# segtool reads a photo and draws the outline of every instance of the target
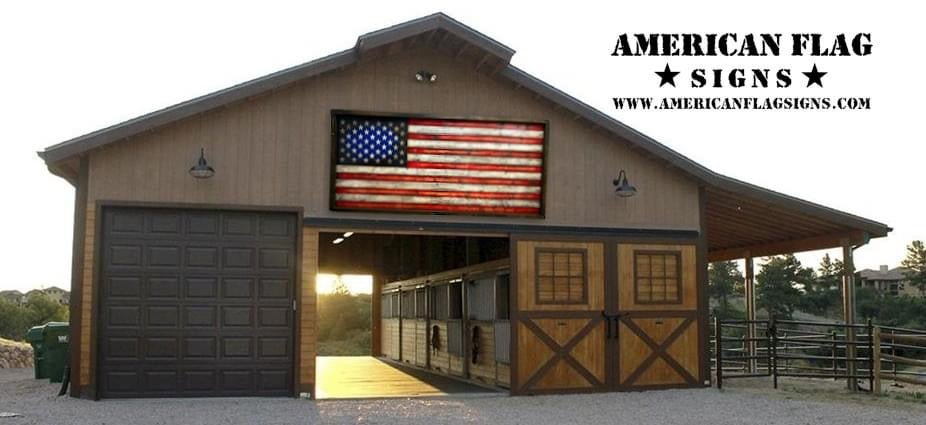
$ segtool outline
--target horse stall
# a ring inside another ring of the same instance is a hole
[[[381,293],[382,311],[382,357],[441,374],[465,379],[479,384],[507,388],[510,382],[509,351],[510,344],[509,303],[510,264],[507,258],[385,284]]]

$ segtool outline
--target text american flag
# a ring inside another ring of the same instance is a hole
[[[430,119],[336,115],[333,209],[343,210],[405,211],[416,212],[540,216],[543,199],[544,144],[546,128],[545,124],[448,119]]]

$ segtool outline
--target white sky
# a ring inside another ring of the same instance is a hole
[[[558,2],[542,3],[458,1],[405,2],[220,2],[160,1],[141,6],[128,2],[2,2],[0,13],[0,129],[4,153],[0,158],[0,239],[0,289],[69,286],[73,192],[72,186],[48,173],[34,152],[47,146],[200,95],[351,47],[358,35],[440,10],[515,49],[514,64],[716,171],[779,191],[884,222],[896,230],[889,236],[857,251],[857,266],[898,265],[910,240],[926,238],[924,215],[924,78],[923,2],[897,2],[889,7],[870,2],[790,2],[758,3],[752,10],[743,2]],[[866,57],[805,58],[710,58],[610,57],[617,34],[665,32],[873,33],[873,55]],[[615,111],[611,96],[714,96],[871,96],[873,111]],[[658,78],[651,73],[668,63],[685,74],[695,67],[791,67],[796,86],[785,89],[723,89],[657,88]],[[804,89],[802,74],[815,63],[825,72],[824,88]],[[822,252],[800,256],[805,263],[816,264]]]

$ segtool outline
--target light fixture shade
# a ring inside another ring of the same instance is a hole
[[[637,190],[634,186],[629,184],[626,174],[625,170],[621,169],[619,173],[618,178],[613,181],[613,183],[616,187],[615,192],[618,196],[622,198],[626,198],[634,196],[637,192]]]
[[[626,178],[621,185],[614,192],[620,197],[625,198],[634,196],[638,190],[633,186],[628,184]]]
[[[213,177],[215,175],[215,171],[213,167],[209,166],[204,156],[204,150],[205,149],[201,148],[201,154],[197,162],[194,166],[189,169],[189,174],[193,177],[199,179],[204,179]]]

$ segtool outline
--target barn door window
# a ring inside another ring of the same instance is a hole
[[[536,274],[535,287],[536,303],[541,304],[584,304],[587,299],[587,251],[578,249],[537,249],[536,254]]]
[[[634,252],[634,279],[635,301],[642,304],[672,304],[681,302],[681,264],[679,252]]]

